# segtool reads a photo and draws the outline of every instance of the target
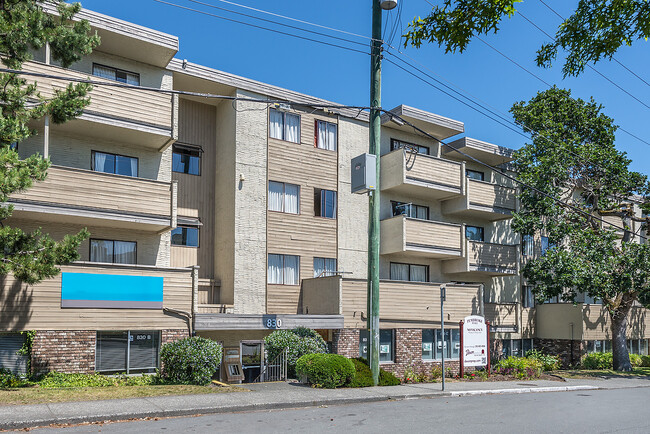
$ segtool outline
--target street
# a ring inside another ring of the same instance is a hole
[[[577,432],[617,432],[646,433],[650,431],[648,416],[648,402],[650,398],[650,388],[641,388],[547,393],[508,394],[407,400],[301,409],[220,414],[145,421],[87,425],[65,428],[63,432],[86,433],[96,432],[121,433],[168,432],[239,432],[249,433],[314,432],[345,432],[366,433],[387,432],[398,433],[427,432],[471,432],[494,433],[515,432],[538,433]],[[38,433],[60,432],[61,429],[34,429]]]

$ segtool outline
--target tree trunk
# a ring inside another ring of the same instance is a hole
[[[612,313],[610,311],[612,338],[613,369],[617,371],[631,371],[632,369],[629,356],[626,337],[627,325],[627,315],[630,307],[625,306],[621,306]]]

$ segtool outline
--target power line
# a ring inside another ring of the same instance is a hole
[[[369,55],[371,54],[368,52],[344,46],[323,41],[294,34],[249,23],[246,22],[225,17],[211,13],[168,2],[161,0],[153,0],[153,1],[189,11],[236,23],[281,34],[329,46]]]

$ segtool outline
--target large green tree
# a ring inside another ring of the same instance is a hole
[[[581,74],[588,63],[595,63],[604,58],[610,60],[619,48],[639,40],[647,40],[650,35],[650,3],[646,0],[580,0],[573,14],[559,25],[554,40],[543,44],[537,52],[536,61],[539,66],[549,67],[555,59],[559,49],[565,50],[566,56],[563,69],[564,76]],[[481,34],[496,33],[502,20],[513,16],[516,12],[515,5],[522,0],[445,0],[441,5],[433,7],[430,13],[423,18],[416,18],[410,23],[406,36],[406,45],[411,44],[418,47],[424,42],[436,43],[448,52],[464,51],[473,37]]]
[[[637,243],[639,234],[634,234],[632,221],[638,218],[630,206],[632,199],[647,211],[650,185],[646,176],[629,170],[630,160],[614,146],[615,126],[612,119],[602,113],[602,107],[594,102],[572,98],[569,91],[554,87],[538,94],[529,101],[514,104],[511,111],[516,122],[532,135],[532,142],[515,152],[515,168],[521,181],[534,188],[521,187],[520,197],[521,209],[514,214],[513,228],[523,234],[544,233],[554,246],[542,256],[525,264],[521,272],[534,287],[534,292],[539,301],[559,296],[566,302],[575,302],[582,293],[601,300],[610,317],[612,334],[614,370],[631,370],[626,341],[627,317],[635,302],[650,309],[650,245]],[[616,228],[604,223],[603,216],[615,216]]]
[[[0,75],[0,225],[0,275],[11,273],[29,284],[54,276],[59,272],[58,266],[79,259],[78,246],[89,234],[85,229],[58,242],[39,230],[30,233],[3,223],[12,213],[13,207],[6,204],[10,194],[28,189],[32,184],[45,179],[50,162],[37,154],[21,159],[12,146],[37,133],[33,127],[47,115],[53,123],[62,123],[79,115],[89,103],[88,93],[92,88],[86,84],[71,84],[62,90],[57,90],[53,98],[45,99],[38,93],[37,83],[9,70],[21,70],[23,63],[32,59],[32,53],[48,44],[52,57],[66,67],[88,54],[99,42],[99,38],[93,34],[87,21],[72,21],[73,16],[81,9],[80,4],[68,5],[63,2],[49,2],[57,5],[58,17],[44,12],[37,0],[0,0],[0,61],[4,67]]]

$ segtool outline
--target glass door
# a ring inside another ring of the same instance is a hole
[[[251,383],[260,375],[262,366],[262,342],[245,342],[241,341],[241,353],[242,365],[244,376],[243,383]]]

